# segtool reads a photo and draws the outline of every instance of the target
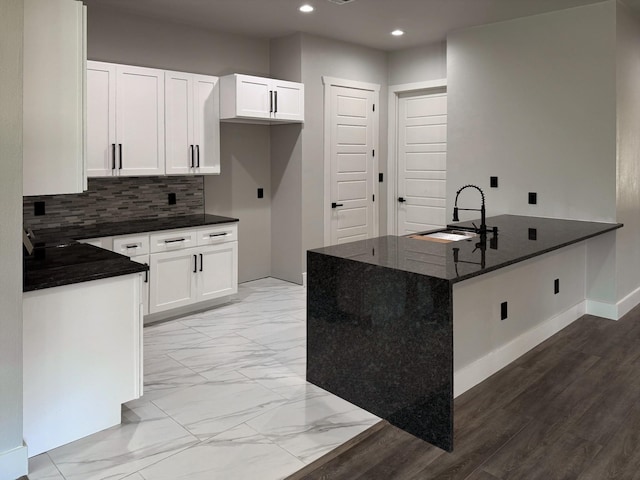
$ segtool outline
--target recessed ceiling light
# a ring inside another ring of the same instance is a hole
[[[314,7],[308,4],[304,4],[306,5],[303,5],[299,8],[300,12],[307,13],[313,12],[314,11]]]
[[[390,33],[394,36],[400,36],[404,35],[404,31],[399,29],[397,29],[393,31]]]

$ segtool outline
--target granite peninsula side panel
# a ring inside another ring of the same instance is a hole
[[[453,356],[452,289],[449,281],[409,272],[337,257],[310,251],[307,255],[308,288],[307,311],[307,380],[390,422],[394,425],[441,448],[451,451],[453,447]]]

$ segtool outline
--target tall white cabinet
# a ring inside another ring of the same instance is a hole
[[[220,174],[219,146],[219,92],[218,77],[179,72],[165,71],[166,145],[166,174]]]
[[[23,105],[23,196],[34,195],[80,193],[85,189],[85,74],[86,52],[86,9],[80,1],[70,0],[24,0],[24,47],[23,66],[24,80]]]
[[[163,70],[90,61],[87,65],[88,88],[87,123],[87,176],[125,176],[158,175],[164,174],[164,161],[165,157],[164,142],[164,93],[164,74]]]

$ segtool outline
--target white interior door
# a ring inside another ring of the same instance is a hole
[[[398,106],[397,153],[397,235],[403,235],[446,226],[446,168],[447,134],[447,100],[446,93],[442,88],[428,93],[410,94],[399,98]]]
[[[330,120],[331,204],[326,206],[331,209],[331,244],[344,243],[368,238],[374,236],[374,111],[373,107],[375,96],[373,91],[342,87],[333,85],[330,90]]]

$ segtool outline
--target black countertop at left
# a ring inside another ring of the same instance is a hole
[[[75,242],[58,246],[40,247],[35,249],[33,255],[25,257],[23,291],[25,292],[118,276],[148,271],[149,266],[131,261],[128,257],[90,245]]]
[[[55,228],[35,230],[34,243],[36,247],[34,254],[25,258],[23,291],[25,292],[147,271],[149,266],[131,261],[128,257],[103,249],[85,244],[79,244],[77,240],[186,228],[237,222],[236,218],[205,214],[151,219],[136,219],[128,221],[96,224],[66,228]]]

